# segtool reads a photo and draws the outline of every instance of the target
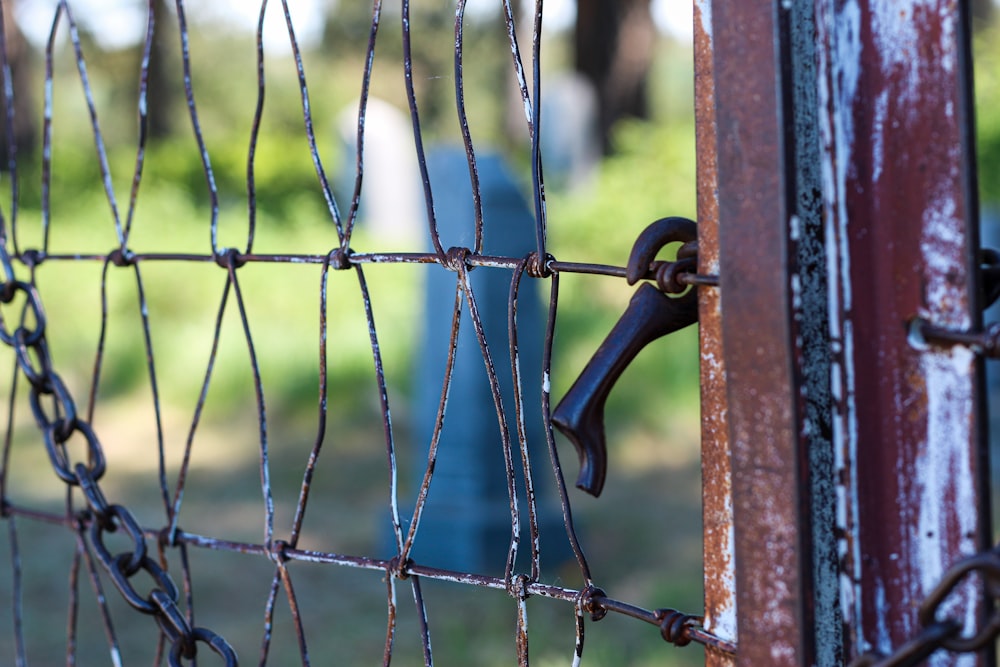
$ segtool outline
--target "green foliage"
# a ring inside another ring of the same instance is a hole
[[[605,159],[600,165],[591,187],[553,197],[549,209],[550,218],[559,223],[551,225],[552,249],[560,256],[572,254],[575,261],[613,262],[625,263],[637,234],[650,222],[670,214],[695,218],[694,129],[692,119],[663,122],[624,121],[616,127],[613,140],[617,147],[617,153]]]
[[[977,143],[980,193],[984,204],[995,207],[1000,205],[1000,25],[996,21],[981,27],[974,42],[974,56],[977,126]]]

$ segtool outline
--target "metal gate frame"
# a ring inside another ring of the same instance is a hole
[[[925,324],[968,332],[982,329],[968,4],[951,0],[772,0],[695,0],[695,57],[699,168],[699,272],[719,274],[719,290],[701,289],[701,325],[706,629],[740,643],[735,665],[840,665],[872,652],[888,654],[919,632],[918,607],[955,561],[988,548],[990,535],[982,360],[969,347],[930,345],[919,333]],[[979,582],[968,580],[949,597],[949,612],[973,629],[987,611]],[[938,652],[933,665],[993,664],[993,656]],[[735,661],[708,651],[707,665],[730,665]]]

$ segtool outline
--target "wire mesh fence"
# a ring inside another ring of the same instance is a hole
[[[530,253],[492,253],[480,182],[482,164],[465,100],[466,2],[454,6],[452,82],[472,211],[455,246],[439,228],[437,198],[456,185],[431,178],[414,77],[415,41],[408,0],[390,11],[377,0],[370,6],[354,126],[357,146],[347,195],[338,197],[319,141],[303,56],[289,2],[261,2],[256,42],[256,100],[247,100],[250,134],[245,154],[219,167],[194,82],[198,75],[184,1],[177,0],[168,18],[176,28],[182,88],[201,181],[180,184],[204,192],[197,215],[144,208],[155,42],[164,31],[164,12],[149,0],[140,65],[129,74],[137,81],[138,141],[129,164],[107,150],[99,96],[88,77],[88,45],[70,1],[55,5],[45,55],[41,160],[34,164],[18,154],[11,66],[3,43],[8,180],[0,236],[5,277],[0,313],[9,372],[2,492],[9,546],[11,653],[19,664],[63,654],[69,665],[110,651],[112,664],[182,664],[211,651],[226,664],[251,661],[429,663],[463,643],[471,645],[464,658],[488,665],[495,646],[482,637],[501,627],[509,661],[528,664],[529,642],[557,641],[574,665],[582,659],[586,624],[607,615],[642,620],[669,642],[732,654],[735,646],[703,630],[698,615],[634,605],[603,589],[577,533],[551,420],[550,390],[561,275],[582,273],[621,279],[624,266],[567,261],[549,254],[541,139],[542,2],[523,16],[509,0],[499,3],[510,74],[530,148]],[[414,555],[439,460],[463,453],[439,449],[443,428],[457,417],[449,408],[460,333],[472,330],[492,402],[500,466],[510,507],[497,573],[443,568]],[[368,172],[364,152],[373,67],[399,67],[411,124],[429,247],[423,251],[394,251],[394,238],[369,234],[357,227]],[[257,174],[286,148],[262,145],[270,67],[264,40],[265,16],[283,14],[286,46],[294,66],[305,148],[311,162],[325,227],[262,229]],[[429,443],[415,443],[394,423],[394,375],[418,325],[415,313],[380,295],[393,292],[414,295],[415,271],[426,269],[451,276],[445,340],[432,342],[447,353],[435,385],[412,390],[436,395]],[[56,95],[70,95],[70,74],[83,90],[70,112],[88,120],[107,217],[101,230],[59,225],[94,200],[60,201],[51,196],[59,176],[60,124]],[[524,331],[518,304],[540,287],[548,300],[544,328]],[[503,272],[508,288],[500,303],[486,300],[472,273]],[[19,215],[24,181],[40,175],[38,221]],[[375,55],[391,12],[401,51],[398,63]],[[115,387],[128,372],[143,377],[144,400],[122,400]],[[522,373],[519,351],[528,337],[539,338],[541,367]],[[547,570],[541,546],[562,542],[571,564]],[[244,170],[245,200],[218,185],[223,171]],[[503,309],[506,325],[500,341],[483,326],[484,309]],[[49,350],[57,337],[63,349],[94,360],[87,372]],[[550,486],[559,520],[542,532],[544,499]],[[480,601],[490,595],[507,597],[499,613]],[[291,359],[311,359],[311,371],[294,374]],[[405,466],[422,471],[406,495]],[[164,392],[175,392],[193,407],[180,411]],[[530,434],[529,421],[542,422],[541,438]],[[275,406],[272,385],[288,389]],[[53,650],[54,627],[66,636]],[[188,228],[199,230],[198,242],[188,242]],[[224,385],[240,387],[228,399]]]

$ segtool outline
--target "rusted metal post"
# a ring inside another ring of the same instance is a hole
[[[819,84],[823,135],[823,194],[826,209],[835,397],[834,439],[838,470],[838,526],[847,658],[872,650],[885,654],[917,634],[917,606],[952,563],[987,546],[989,537],[981,411],[981,363],[968,348],[916,346],[907,341],[907,323],[919,316],[939,326],[968,330],[980,324],[975,268],[977,206],[974,176],[966,4],[948,0],[853,1],[817,0]],[[983,605],[972,580],[952,597],[952,614],[973,624]],[[933,665],[982,664],[985,659],[942,653],[935,655]]]
[[[725,392],[726,376],[722,346],[720,299],[718,289],[701,288],[699,292],[699,319],[701,384],[704,600],[706,629],[719,636],[736,642],[735,561],[733,555],[733,538],[731,472]],[[699,273],[719,275],[719,257],[715,99],[714,92],[711,0],[694,0],[694,53],[698,199]],[[735,664],[733,657],[707,650],[705,667],[728,667]]]
[[[737,665],[841,665],[841,635],[837,579],[830,409],[826,266],[821,210],[814,43],[814,13],[811,1],[751,2],[744,0],[714,0],[711,11],[716,105],[720,291],[729,437],[731,452],[737,614],[739,642]]]

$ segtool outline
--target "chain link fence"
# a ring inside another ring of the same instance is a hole
[[[383,664],[396,660],[433,662],[434,608],[425,591],[441,582],[502,591],[509,597],[513,652],[518,664],[529,664],[529,599],[561,603],[567,658],[581,662],[587,621],[614,615],[642,620],[673,644],[699,643],[720,654],[734,654],[735,645],[703,629],[699,615],[633,605],[602,589],[578,537],[551,420],[550,379],[561,276],[578,273],[624,278],[625,266],[570,262],[549,253],[541,141],[542,2],[522,18],[510,0],[500,7],[521,121],[529,139],[534,250],[518,257],[488,253],[477,150],[465,105],[465,1],[454,7],[454,95],[474,213],[466,223],[466,244],[451,248],[439,231],[434,198],[451,185],[431,182],[413,73],[419,28],[411,28],[409,0],[391,10],[401,37],[401,64],[431,248],[425,252],[369,250],[368,243],[392,249],[394,239],[355,234],[366,181],[364,144],[373,68],[394,63],[376,56],[389,11],[377,0],[371,6],[355,126],[357,144],[350,195],[338,197],[317,136],[303,56],[288,2],[262,1],[256,42],[257,88],[245,165],[245,204],[218,186],[219,168],[194,83],[198,75],[184,1],[174,4],[184,96],[205,195],[199,246],[178,251],[170,217],[143,208],[148,159],[154,44],[164,31],[162,12],[149,0],[141,63],[128,74],[138,83],[138,140],[123,197],[122,169],[106,147],[96,91],[87,76],[87,38],[78,27],[75,3],[57,3],[45,52],[39,229],[19,218],[20,188],[33,164],[16,150],[14,86],[5,87],[8,189],[0,229],[3,284],[0,294],[0,338],[9,350],[10,375],[0,493],[8,531],[13,656],[20,666],[38,649],[37,622],[49,644],[61,616],[68,665],[103,643],[115,664],[135,664],[133,655],[151,655],[154,664],[237,664],[233,630],[248,623],[256,627],[257,648],[238,645],[242,662],[288,661],[272,647],[276,637],[293,644],[302,664],[348,658],[324,636],[330,619],[309,617],[318,596],[346,606],[347,634],[368,632],[353,626],[363,599],[384,608]],[[448,411],[459,331],[474,331],[495,411],[510,514],[502,574],[447,570],[412,557],[439,457],[462,455],[438,450]],[[258,213],[265,197],[256,190],[270,65],[264,45],[265,16],[282,13],[295,69],[303,133],[332,240],[315,234],[307,248],[293,252],[260,252]],[[447,362],[433,393],[439,395],[426,459],[399,436],[384,350],[410,326],[379,311],[379,293],[427,268],[453,276],[450,316]],[[115,238],[107,251],[94,251],[97,231],[61,237],[56,220],[82,204],[52,200],[60,133],[54,97],[63,94],[66,52],[84,92],[76,116],[87,117],[96,150],[97,173],[109,210]],[[273,470],[291,457],[266,385],[283,355],[307,345],[317,362],[306,396],[315,434],[309,447],[296,451],[301,471],[296,485]],[[352,519],[371,498],[380,498],[379,523],[387,527],[390,555],[323,549],[322,531],[351,530]],[[112,350],[127,335],[150,393],[151,422],[137,426],[129,410],[109,407],[120,365]],[[508,367],[495,360],[481,310],[499,305],[482,301],[471,273],[502,271],[510,278],[506,302]],[[548,576],[542,566],[538,484],[553,486],[563,525],[557,527],[576,564]],[[221,367],[235,365],[244,387],[252,387],[251,409],[234,410],[228,424],[211,422]],[[254,311],[253,294],[281,292],[280,301],[315,299],[307,335],[287,313]],[[544,331],[521,331],[517,307],[527,289],[549,294]],[[77,339],[77,350],[96,345],[92,370],[84,377],[52,352],[56,335]],[[57,303],[92,316],[97,328],[66,332],[72,320],[50,305],[51,277],[77,296]],[[181,417],[164,397],[163,377],[181,375],[193,390],[194,411]],[[346,388],[333,386],[330,367],[351,355],[367,357],[366,377]],[[365,452],[379,451],[381,474],[355,481],[350,439],[363,439]],[[199,563],[217,563],[216,554],[228,564],[208,567],[213,579],[223,572],[229,588],[265,590],[263,610],[200,575]],[[537,335],[542,338],[543,360],[537,374],[522,375],[518,340]],[[336,403],[347,394],[381,423],[381,439],[358,434],[358,417]],[[411,508],[400,495],[401,458],[423,470]],[[258,477],[253,515],[231,501],[239,478]],[[211,316],[194,325],[182,315],[186,299],[216,300]],[[128,334],[112,326],[124,292],[139,326]],[[210,331],[207,359],[183,341],[175,354],[191,326]],[[368,350],[343,349],[344,326],[360,327]],[[327,488],[338,482],[352,489],[359,505],[333,503]],[[38,531],[64,530],[62,554],[50,555]],[[242,236],[222,227],[237,206],[246,206]],[[368,277],[388,264],[403,267],[389,280]],[[416,613],[401,612],[401,588],[412,594]],[[541,418],[542,440],[528,436],[526,421]],[[57,480],[63,485],[58,504],[41,492]],[[525,386],[541,390],[537,405],[524,401]],[[533,451],[544,452],[547,471],[532,467]],[[10,60],[2,43],[4,81],[12,82]],[[165,433],[178,427],[186,433],[179,448]],[[147,470],[152,459],[154,474],[142,477],[116,466]],[[313,574],[335,566],[352,576]],[[120,499],[146,497],[140,510]],[[513,394],[501,391],[502,377],[512,381]],[[352,299],[361,317],[344,315]],[[449,587],[437,600],[462,596]],[[101,293],[93,308],[83,294]],[[497,621],[484,614],[482,633]]]

